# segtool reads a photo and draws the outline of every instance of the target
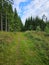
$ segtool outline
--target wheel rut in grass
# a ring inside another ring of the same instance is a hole
[[[16,60],[17,58],[16,63],[18,65],[24,65],[28,57],[31,57],[33,52],[31,51],[30,50],[28,44],[28,42],[26,36],[23,36],[25,35],[21,33],[17,33],[16,36]],[[19,35],[18,36],[18,34],[19,34]]]
[[[24,40],[24,38],[22,34],[23,33],[17,33],[16,36],[16,64],[18,65],[22,65],[23,61],[24,62],[22,54],[22,45],[21,47],[22,43],[22,40]]]

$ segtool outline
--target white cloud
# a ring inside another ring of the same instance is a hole
[[[18,12],[22,9],[19,8],[19,4],[22,2],[25,2],[27,0],[15,0],[14,3],[14,8],[16,8]]]
[[[19,5],[21,2],[26,2],[27,0],[15,0],[15,4],[16,6],[15,6],[17,8],[18,13],[22,14],[23,13],[23,15],[21,16],[21,18],[24,24],[26,18],[28,18],[29,16],[33,16],[34,17],[38,16],[40,17],[44,14],[48,17],[49,20],[49,0],[34,0],[35,1],[31,0],[30,4],[29,2],[28,5],[23,7],[24,11],[22,12],[21,8],[19,8]],[[22,12],[22,13],[21,12]]]

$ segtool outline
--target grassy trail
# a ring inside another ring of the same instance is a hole
[[[12,33],[0,32],[0,65],[49,65],[49,38],[48,34],[40,32],[29,32],[21,33],[23,32]]]
[[[27,46],[25,42],[26,42],[26,39],[22,33],[17,33],[16,36],[16,56],[17,54],[16,60],[17,58],[16,63],[18,65],[23,65],[26,58],[25,59],[26,51],[29,51],[26,49],[29,49],[25,46]]]

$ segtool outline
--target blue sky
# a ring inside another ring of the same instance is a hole
[[[16,8],[19,16],[20,16],[23,23],[25,23],[26,18],[30,17],[30,16],[34,17],[39,16],[41,18],[44,13],[47,17],[49,20],[49,0],[14,0],[14,3],[13,8]]]

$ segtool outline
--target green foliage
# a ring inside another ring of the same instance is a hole
[[[16,9],[15,7],[14,14],[14,18],[13,27],[13,31],[17,32],[15,31],[21,31],[23,25],[20,18],[17,13]]]
[[[28,30],[36,30],[38,26],[40,27],[41,31],[44,31],[46,26],[46,23],[44,21],[37,17],[35,18],[29,17],[31,18],[26,19],[25,25],[25,29]]]
[[[45,32],[49,33],[49,27],[47,26],[46,25]]]
[[[41,31],[40,27],[38,25],[36,31]]]
[[[0,3],[0,14],[2,14],[2,18],[0,15],[0,24],[2,19],[2,22],[4,22],[3,26],[4,24],[3,29],[5,28],[6,20],[8,23],[7,22],[8,28],[7,26],[8,30],[9,31],[16,31],[14,32],[19,31],[23,30],[22,29],[22,25],[23,26],[22,22],[19,16],[18,15],[17,10],[16,12],[16,7],[13,13],[12,3],[13,5],[13,0],[5,0],[7,1],[3,0],[3,1],[4,2],[0,1],[1,5]],[[3,7],[2,5],[3,3]],[[1,29],[1,25],[0,27]]]
[[[41,31],[44,31],[46,26],[46,23],[42,20],[40,24]]]

